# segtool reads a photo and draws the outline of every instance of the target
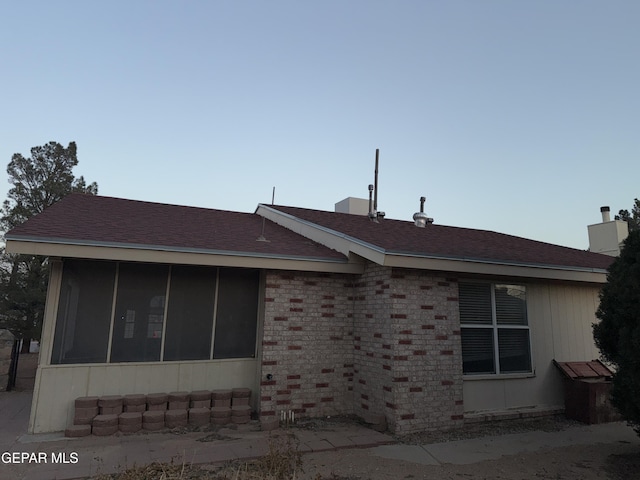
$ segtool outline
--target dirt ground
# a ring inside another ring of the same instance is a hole
[[[620,442],[613,444],[607,444],[544,449],[537,452],[507,456],[501,458],[468,465],[456,465],[448,464],[435,466],[382,458],[374,455],[367,449],[340,450],[333,452],[312,453],[303,456],[304,475],[300,480],[315,479],[319,474],[325,478],[338,480],[384,480],[395,479],[466,480],[530,480],[574,480],[627,480],[640,479],[640,449],[637,444]],[[398,442],[417,445],[532,431],[558,432],[577,423],[562,416],[523,421],[519,420],[473,425],[449,432],[424,433],[397,438]]]
[[[576,446],[554,449],[527,454],[504,457],[500,459],[467,465],[455,465],[427,466],[401,461],[385,459],[371,455],[368,450],[346,450],[309,454],[303,457],[305,473],[301,480],[312,480],[320,474],[329,479],[342,480],[387,480],[394,479],[465,480],[610,480],[631,480],[640,478],[640,452],[636,445],[610,444],[595,446]]]
[[[288,479],[305,480],[496,480],[630,480],[640,479],[640,450],[637,445],[620,443],[614,444],[569,447],[544,450],[534,453],[515,455],[468,465],[425,465],[382,458],[372,454],[370,449],[347,449],[302,455],[302,473],[297,472],[294,476],[265,475],[257,473],[242,475],[244,468],[239,464],[222,466],[218,464],[196,466],[192,469],[181,470],[175,476],[163,468],[152,472],[127,472],[120,476],[100,476],[98,480],[149,480],[153,479],[182,480],[220,480],[255,479],[284,480]]]
[[[626,480],[640,479],[640,448],[637,443],[619,442],[599,445],[582,445],[545,449],[532,453],[514,455],[467,465],[423,465],[407,461],[393,460],[375,455],[373,449],[346,449],[301,455],[303,472],[293,475],[264,475],[269,469],[257,468],[255,473],[244,476],[238,474],[247,463],[201,465],[175,476],[167,475],[161,478],[187,480],[292,479],[299,480],[415,480],[423,479],[434,480]],[[482,437],[488,435],[495,435],[533,431],[559,431],[576,423],[561,417],[548,417],[536,420],[500,422],[489,424],[481,424],[450,432],[416,434],[409,437],[396,438],[397,442],[415,445]],[[122,480],[147,480],[160,477],[145,471],[132,475],[108,478]],[[314,421],[301,428],[326,429],[331,430],[332,425]],[[283,458],[275,458],[276,464]]]

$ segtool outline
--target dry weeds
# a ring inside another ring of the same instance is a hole
[[[302,454],[299,449],[299,443],[294,434],[271,436],[268,444],[269,448],[266,454],[254,461],[242,462],[237,461],[218,465],[195,465],[184,462],[178,463],[160,463],[156,462],[143,466],[135,466],[113,474],[100,474],[93,476],[88,480],[297,480],[303,472],[302,463]],[[346,477],[341,477],[334,475],[326,477],[318,475],[315,480],[350,480]]]

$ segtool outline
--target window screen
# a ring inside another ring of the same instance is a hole
[[[212,331],[215,323],[214,346],[214,358],[251,358],[255,356],[260,276],[258,270],[246,269],[159,265],[75,260],[66,260],[64,264],[52,353],[51,363],[148,362],[160,361],[161,352],[164,347],[163,360],[172,361],[209,359],[211,355]],[[110,330],[112,335],[110,357],[108,351]],[[167,299],[168,281],[170,286]]]
[[[214,345],[214,358],[233,358],[254,357],[255,353],[258,306],[259,280],[259,272],[255,270],[231,269],[221,268],[219,272],[219,286]]]
[[[167,317],[166,335],[164,351],[164,360],[194,360],[209,359],[211,342],[213,321],[217,270],[212,268],[181,266],[174,266],[171,270],[171,278]]]
[[[119,268],[117,294],[111,355],[111,362],[154,361],[160,361],[160,355],[164,317],[164,308],[169,270],[167,266],[159,265],[132,264],[122,263]]]
[[[64,264],[51,360],[51,364],[88,363],[106,362],[116,267],[114,263],[94,261],[65,260]]]

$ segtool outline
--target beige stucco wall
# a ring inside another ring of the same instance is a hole
[[[553,364],[553,360],[562,361],[586,361],[598,358],[599,354],[592,337],[592,324],[596,321],[595,312],[599,304],[599,287],[551,283],[527,284],[527,305],[531,336],[534,375],[510,377],[506,376],[490,378],[465,376],[463,384],[464,408],[466,413],[503,410],[528,407],[545,408],[563,407],[564,403],[561,374]]]
[[[258,394],[257,377],[257,361],[253,359],[229,360],[112,364],[40,366],[37,371],[29,431],[33,433],[60,431],[72,424],[74,399],[84,396],[119,395],[139,393],[145,394],[152,393],[245,387],[252,388],[254,403]]]

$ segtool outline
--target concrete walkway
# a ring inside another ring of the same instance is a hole
[[[315,452],[346,448],[366,448],[371,455],[425,465],[454,464],[469,464],[516,454],[574,445],[587,445],[623,442],[640,446],[640,440],[633,430],[622,423],[572,427],[560,432],[531,432],[423,445],[396,444],[391,436],[379,433],[359,425],[335,423],[321,429],[309,430],[297,428],[270,433],[260,431],[257,422],[209,432],[116,434],[108,437],[86,437],[78,439],[66,439],[60,434],[26,435],[31,395],[27,392],[0,392],[0,452],[3,456],[0,466],[0,479],[37,480],[62,480],[120,471],[134,465],[144,465],[155,461],[203,464],[258,457],[267,452],[270,435],[294,433],[300,450],[304,452]]]
[[[622,422],[605,424],[574,426],[562,431],[554,432],[533,431],[524,433],[510,434],[473,439],[422,445],[391,445],[379,446],[372,449],[372,453],[380,457],[411,462],[426,465],[455,464],[460,465],[477,463],[482,461],[498,459],[504,456],[535,452],[539,450],[579,445],[592,445],[622,442],[637,445],[640,449],[640,439],[631,428]]]

